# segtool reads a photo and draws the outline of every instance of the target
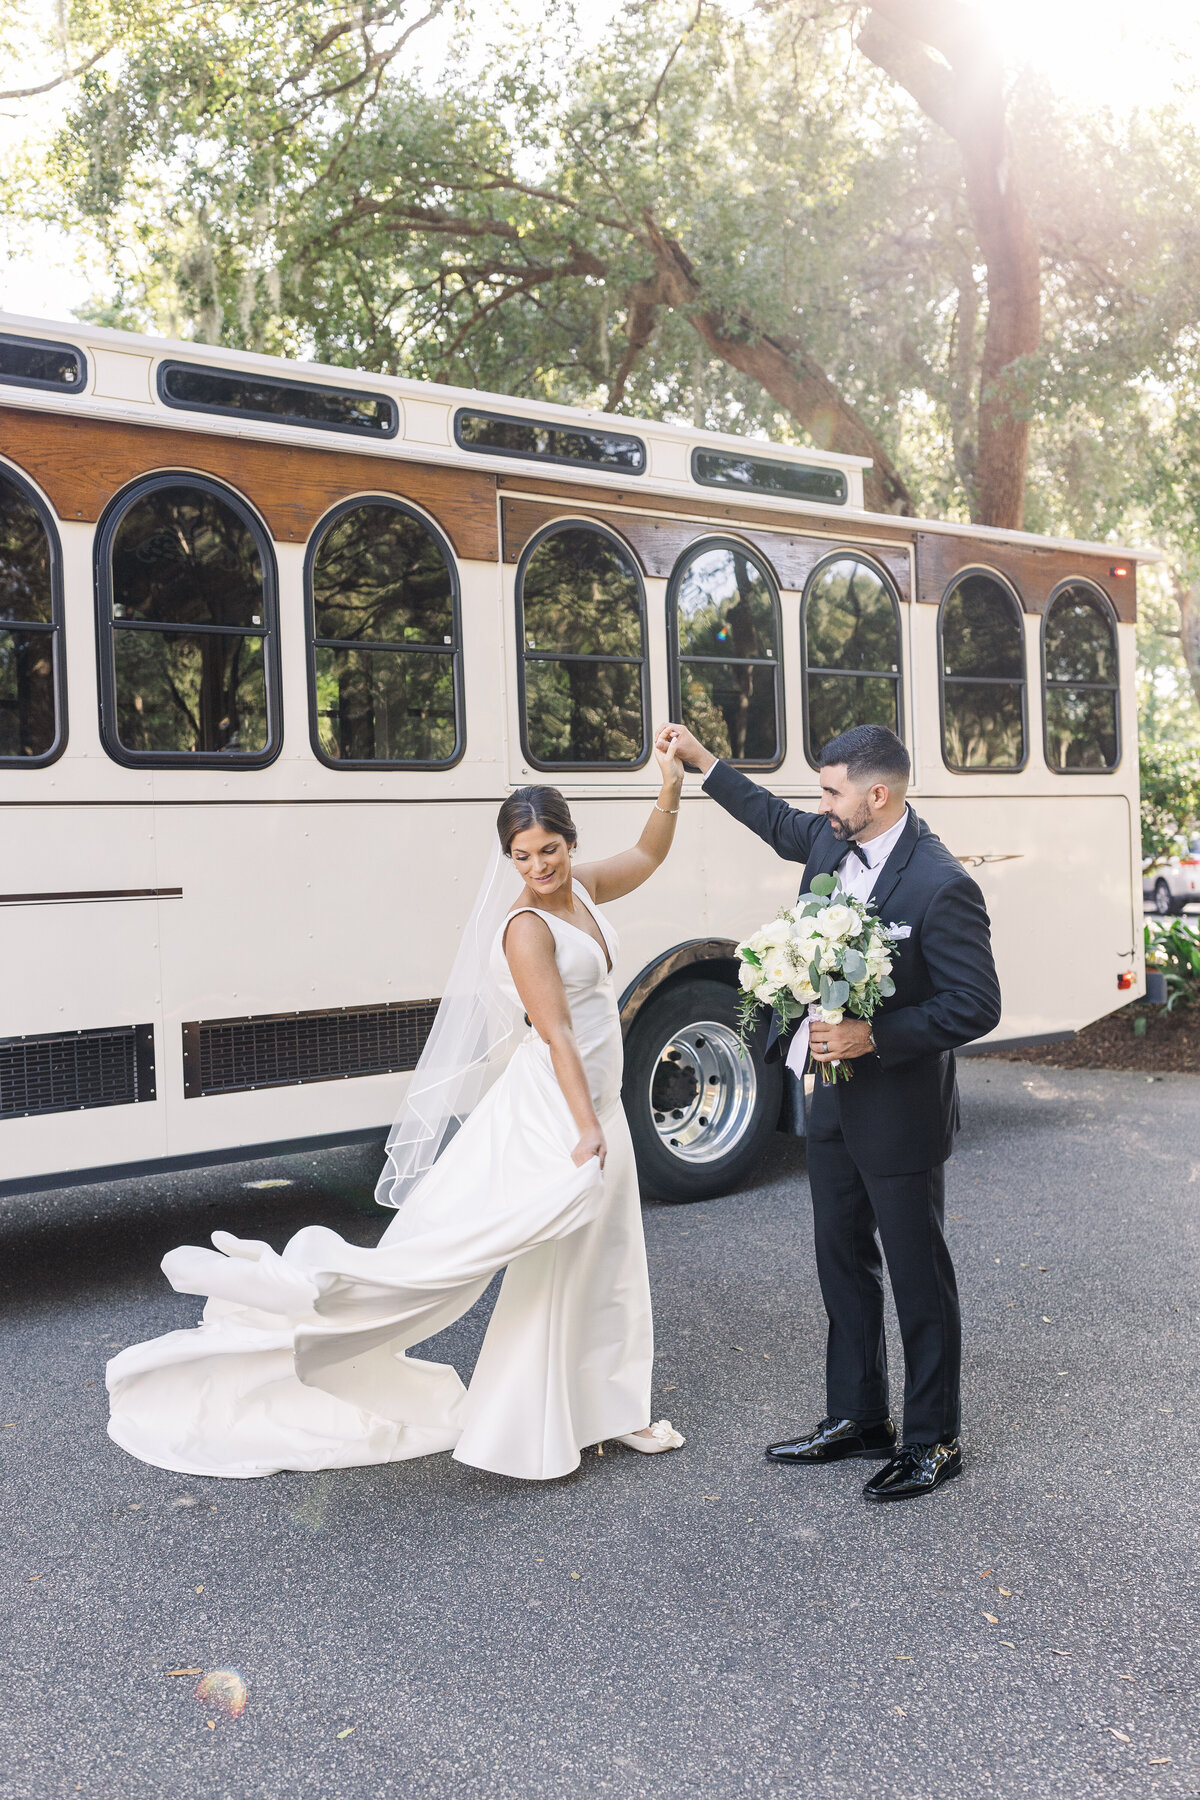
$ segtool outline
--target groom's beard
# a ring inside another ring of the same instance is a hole
[[[849,844],[856,841],[860,833],[868,828],[871,822],[870,808],[864,803],[857,813],[845,819],[832,812],[828,815],[835,838],[840,842]]]

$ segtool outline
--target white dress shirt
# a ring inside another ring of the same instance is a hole
[[[907,823],[908,812],[907,805],[904,813],[893,827],[862,844],[861,848],[868,861],[864,864],[857,854],[849,852],[838,873],[839,883],[846,893],[861,902],[866,902],[871,896],[883,865],[898,841]]]

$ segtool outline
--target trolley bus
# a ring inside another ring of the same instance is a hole
[[[1143,991],[1134,636],[1138,551],[866,512],[860,458],[75,324],[0,317],[0,822],[7,952],[0,1001],[0,1191],[7,1193],[383,1138],[428,1030],[503,796],[527,781],[554,782],[570,799],[585,856],[604,855],[636,838],[657,785],[651,726],[681,715],[707,744],[790,800],[816,804],[818,747],[852,721],[882,721],[902,734],[914,758],[913,805],[980,881],[993,920],[1005,1015],[987,1047],[1061,1039]],[[796,875],[687,781],[674,854],[637,900],[615,906],[629,1114],[646,1191],[671,1199],[702,1198],[733,1186],[788,1111],[779,1066],[737,1053],[734,944],[795,893]]]

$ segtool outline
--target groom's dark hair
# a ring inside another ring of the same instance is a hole
[[[882,725],[864,724],[850,728],[825,744],[820,753],[820,767],[846,766],[848,779],[858,785],[869,785],[873,781],[880,781],[896,787],[907,787],[911,771],[911,761],[905,745],[895,733]]]

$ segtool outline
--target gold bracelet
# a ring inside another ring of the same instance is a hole
[[[663,809],[656,800],[653,807],[665,816],[676,816],[680,810],[679,808],[671,809]]]

